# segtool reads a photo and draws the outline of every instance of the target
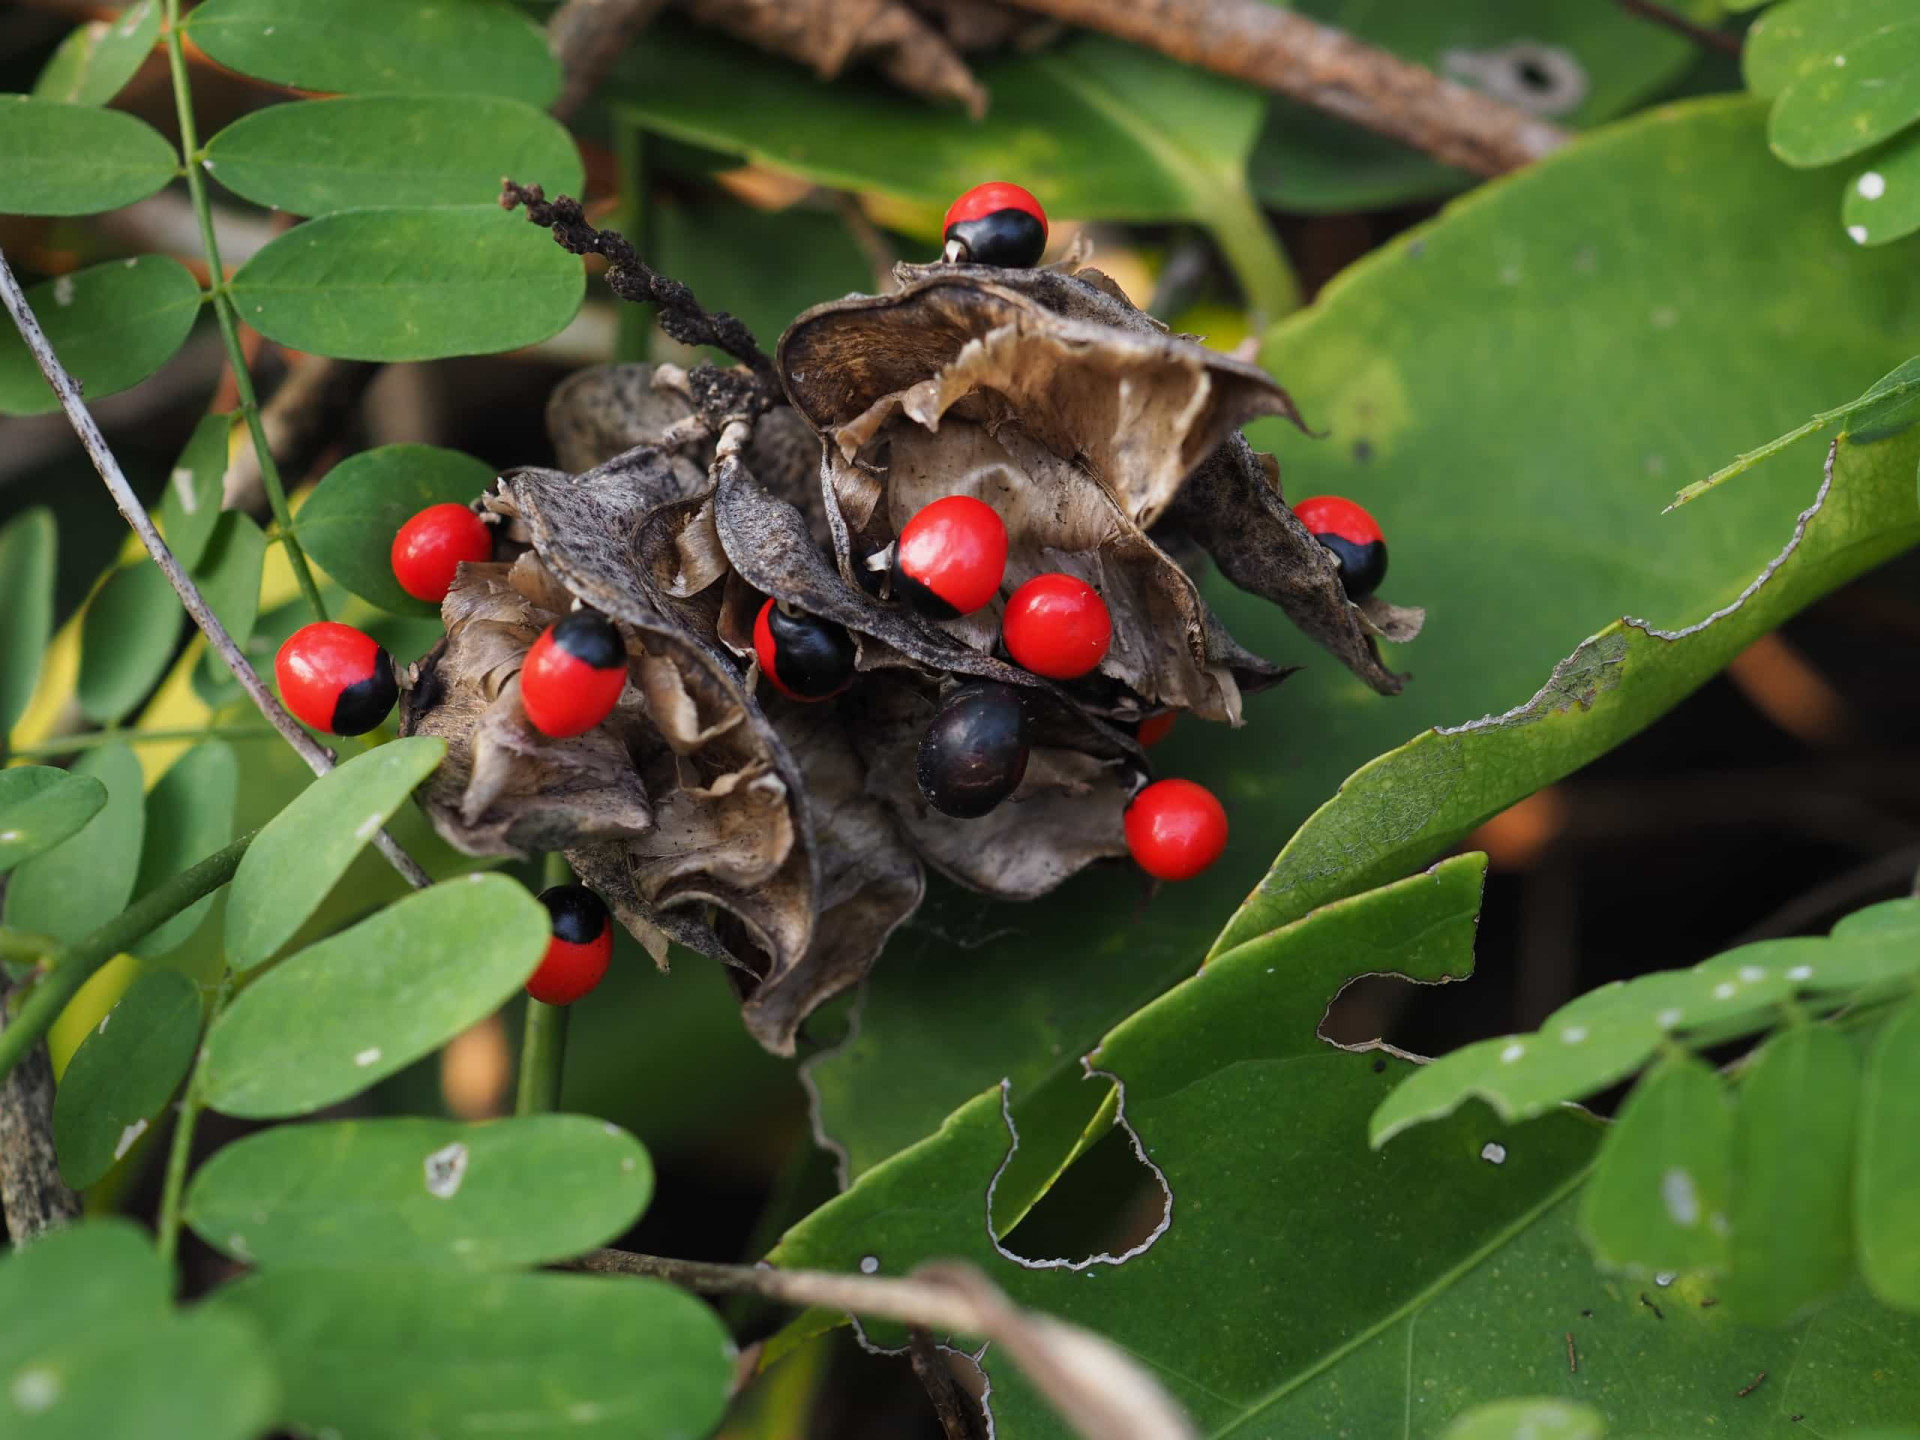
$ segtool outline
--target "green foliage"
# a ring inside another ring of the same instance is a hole
[[[1524,1398],[1491,1402],[1461,1416],[1448,1427],[1442,1440],[1599,1440],[1607,1432],[1604,1417],[1590,1407],[1547,1398]]]
[[[168,140],[147,123],[128,113],[17,95],[0,95],[0,213],[49,216],[85,215],[130,204],[157,191],[177,176],[180,162]]]
[[[418,892],[350,928],[290,956],[249,987],[209,1030],[204,1069],[206,1103],[231,1115],[259,1118],[306,1114],[349,1097],[433,1050],[501,1005],[536,969],[549,937],[547,912],[521,886],[505,877],[475,875]]]
[[[139,865],[144,833],[143,777],[138,760],[125,744],[113,743],[87,751],[72,765],[72,773],[96,780],[106,789],[106,803],[78,832],[15,869],[6,886],[4,916],[6,926],[69,941],[85,936],[121,912],[132,897]]]
[[[1872,1290],[1887,1304],[1920,1312],[1920,1209],[1913,1201],[1920,1187],[1920,1063],[1920,999],[1907,1001],[1880,1029],[1867,1058],[1858,1116],[1858,1144],[1854,1166],[1853,1221],[1862,1269]]]
[[[250,516],[239,510],[218,513],[198,562],[192,569],[192,577],[206,603],[236,642],[244,647],[256,626],[267,543],[264,533]]]
[[[198,1308],[179,1312],[169,1301],[174,1279],[140,1230],[123,1220],[83,1221],[0,1257],[0,1372],[8,1381],[0,1396],[0,1429],[19,1440],[89,1440],[108,1435],[192,1435],[201,1440],[250,1440],[269,1427],[277,1410],[279,1389],[269,1356],[245,1317]]]
[[[168,768],[147,796],[145,834],[134,894],[142,897],[234,839],[240,768],[234,748],[222,740],[208,740],[191,748]],[[150,959],[166,955],[192,937],[215,901],[211,894],[176,914],[136,944],[135,953]]]
[[[344,763],[314,782],[265,826],[243,860],[231,888],[225,922],[227,959],[236,972],[250,969],[269,959],[296,934],[353,861],[445,755],[446,743],[438,738],[414,737],[383,744]]]
[[[144,558],[112,572],[88,606],[82,628],[80,669],[75,691],[83,713],[92,723],[113,724],[124,718],[152,691],[170,664],[185,614],[169,582],[152,561]]]
[[[45,647],[52,630],[55,562],[57,543],[56,529],[51,511],[37,507],[24,512],[0,528],[0,740],[6,736],[25,709],[35,687]]]
[[[1742,54],[1742,73],[1750,91],[1769,100],[1779,96],[1790,84],[1832,67],[1833,58],[1854,40],[1911,18],[1911,10],[1904,0],[1786,0],[1755,20],[1748,32]]]
[[[198,424],[171,471],[156,514],[167,544],[181,564],[192,570],[198,567],[220,518],[224,480],[234,417],[230,413],[208,414]]]
[[[1770,117],[1769,140],[1775,154],[1792,166],[1819,167],[1854,155],[1920,121],[1920,22],[1889,26],[1851,39],[1835,59],[1845,61],[1792,80],[1777,98]]]
[[[93,400],[128,388],[149,377],[181,348],[199,311],[203,292],[188,269],[168,257],[152,255],[95,265],[29,288],[26,295],[56,353]],[[0,415],[46,414],[59,406],[18,333],[10,328],[0,338]],[[119,114],[60,106],[76,115]]]
[[[547,1274],[489,1275],[427,1270],[408,1273],[399,1285],[391,1267],[269,1270],[221,1290],[211,1308],[257,1322],[278,1363],[287,1394],[279,1419],[293,1429],[394,1440],[423,1435],[483,1435],[509,1430],[516,1436],[659,1440],[707,1434],[720,1418],[732,1380],[733,1349],[717,1319],[699,1300],[656,1281]]]
[[[159,970],[140,977],[74,1053],[60,1082],[53,1115],[53,1131],[62,1178],[73,1188],[83,1189],[97,1183],[148,1129],[187,1074],[197,1047],[202,1019],[201,997],[195,982],[178,972]]]
[[[187,1195],[186,1218],[207,1242],[236,1260],[266,1267],[391,1265],[477,1271],[530,1267],[561,1260],[615,1240],[638,1219],[652,1192],[652,1169],[645,1150],[627,1132],[584,1116],[538,1115],[477,1125],[422,1119],[325,1122],[274,1128],[229,1145],[200,1168]]]
[[[317,564],[349,591],[392,614],[438,616],[440,608],[415,599],[401,589],[392,572],[391,547],[399,528],[419,510],[438,503],[470,503],[491,485],[496,472],[484,462],[458,452],[425,445],[387,445],[352,456],[330,470],[296,517],[300,541]]]
[[[35,98],[79,105],[105,105],[130,81],[153,50],[158,37],[161,14],[160,0],[136,0],[111,19],[86,21],[62,42],[37,79],[32,93]]]
[[[106,804],[107,792],[99,780],[42,765],[0,770],[0,874],[58,844],[79,831]]]

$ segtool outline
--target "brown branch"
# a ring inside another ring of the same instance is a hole
[[[1736,56],[1742,52],[1742,41],[1738,36],[1697,24],[1670,7],[1655,0],[1616,0],[1623,10],[1682,35],[1700,46]]]
[[[1523,167],[1568,141],[1567,132],[1347,34],[1261,0],[1011,0],[1020,8],[1100,31],[1167,54],[1181,61],[1258,85],[1424,151],[1442,161],[1488,177]]]
[[[941,1426],[945,1440],[977,1440],[974,1426],[969,1418],[951,1371],[928,1331],[924,1327],[914,1326],[909,1329],[909,1358],[913,1370],[926,1392]]]
[[[55,1086],[47,1049],[43,1039],[26,1052],[0,1085],[0,1207],[10,1241],[16,1245],[30,1241],[47,1229],[77,1219],[81,1212],[80,1198],[60,1177],[51,1136],[51,1117]],[[0,1032],[7,1028],[12,988],[0,983]]]
[[[663,9],[665,0],[566,0],[547,21],[546,33],[550,51],[561,66],[563,79],[561,92],[549,111],[562,122],[571,118],[601,82],[620,55]]]

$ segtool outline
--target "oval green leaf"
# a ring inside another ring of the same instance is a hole
[[[280,0],[209,0],[190,14],[184,29],[215,60],[245,74],[310,91],[439,93],[512,97],[543,108],[559,93],[559,71],[539,28],[500,0],[303,0],[293,7]]]
[[[293,214],[310,215],[397,201],[416,207],[481,205],[497,201],[503,176],[542,185],[548,194],[580,195],[584,179],[578,152],[566,129],[539,109],[518,100],[484,96],[369,95],[271,106],[248,114],[214,136],[207,146],[208,169],[223,186],[248,200]]]
[[[353,1095],[431,1051],[494,1010],[518,989],[541,961],[549,935],[548,913],[522,886],[506,877],[476,875],[438,885],[402,899],[359,924],[294,954],[246,990],[209,1033],[205,1071],[207,1103],[230,1114],[251,1118],[305,1114]]]
[[[486,1270],[540,1266],[610,1243],[639,1218],[652,1192],[652,1166],[640,1143],[620,1128],[584,1116],[540,1115],[473,1125],[433,1119],[355,1120],[274,1127],[229,1145],[200,1167],[187,1198],[184,1216],[204,1240],[240,1262],[261,1266],[354,1264]]]
[[[1773,6],[1755,20],[1747,32],[1741,58],[1743,74],[1750,91],[1771,99],[1797,80],[1832,66],[1833,57],[1855,42],[1879,30],[1912,17],[1910,0],[1790,0]]]
[[[1815,167],[1846,158],[1896,134],[1920,118],[1920,20],[1886,27],[1851,43],[1825,67],[1795,80],[1782,91],[1769,118],[1769,142],[1776,156],[1792,166]]]
[[[1920,130],[1896,140],[1869,160],[1848,182],[1842,201],[1842,221],[1850,237],[1863,246],[1885,244],[1920,230]]]
[[[277,1359],[286,1392],[282,1421],[293,1430],[384,1440],[511,1434],[518,1440],[681,1440],[710,1433],[722,1415],[731,1385],[734,1348],[712,1311],[693,1296],[653,1280],[553,1274],[486,1275],[419,1271],[398,1283],[391,1267],[269,1270],[218,1291],[212,1307],[254,1322]]]
[[[181,564],[191,570],[198,566],[220,517],[233,413],[205,415],[197,425],[171,472],[157,514],[167,544]]]
[[[218,513],[193,576],[204,600],[237,643],[245,649],[257,622],[267,543],[264,533],[248,514],[238,511]],[[258,669],[267,669],[272,655],[260,656],[248,650]]]
[[[147,796],[145,839],[134,894],[137,899],[232,841],[239,782],[239,761],[231,745],[222,740],[210,740],[195,746],[171,765]],[[133,953],[150,958],[165,955],[194,935],[216,898],[209,894],[166,921],[133,946]]]
[[[23,766],[0,770],[0,875],[31,857],[53,847],[80,830],[106,804],[106,790],[96,779],[45,766]]]
[[[242,860],[229,891],[225,920],[225,941],[229,965],[242,972],[272,957],[297,932],[357,856],[446,755],[446,741],[436,737],[413,737],[393,741],[354,757],[315,781],[262,829]]]
[[[59,1082],[53,1113],[53,1134],[62,1178],[76,1190],[96,1184],[147,1130],[189,1071],[198,1041],[202,1016],[202,1001],[195,981],[177,971],[161,970],[142,975],[77,1048]]]
[[[29,704],[52,629],[57,533],[52,512],[42,506],[26,510],[0,528],[0,739],[7,735]]]
[[[1868,1056],[1860,1103],[1859,1142],[1855,1160],[1853,1209],[1861,1270],[1871,1290],[1888,1304],[1911,1312],[1920,1310],[1920,1162],[1920,998],[1906,1003],[1884,1024]]]
[[[0,1257],[0,1414],[0,1431],[13,1440],[94,1440],[107,1436],[193,1436],[197,1440],[252,1440],[272,1427],[279,1394],[270,1356],[244,1317],[214,1313],[202,1306],[184,1314],[170,1309],[171,1276],[145,1232],[126,1220],[84,1219]]]
[[[161,0],[136,0],[113,18],[89,21],[74,30],[55,52],[35,82],[32,93],[35,98],[76,105],[97,106],[106,104],[130,81],[153,50],[159,34]]]
[[[125,717],[155,688],[172,661],[185,612],[167,579],[150,559],[142,558],[113,572],[88,605],[82,623],[80,664],[75,693],[84,716],[97,724],[112,725]]]
[[[546,339],[570,322],[585,292],[582,264],[521,216],[492,207],[357,210],[314,219],[269,243],[239,271],[230,288],[242,318],[274,341],[311,353],[373,361],[415,361],[514,349]]]
[[[1600,1440],[1608,1431],[1603,1415],[1588,1406],[1553,1398],[1542,1397],[1500,1400],[1479,1407],[1455,1419],[1443,1433],[1442,1440]]]
[[[202,291],[192,274],[177,261],[159,254],[96,265],[37,285],[27,291],[27,299],[61,363],[83,386],[89,401],[126,389],[155,373],[183,344],[201,307]],[[21,416],[53,412],[60,406],[17,330],[8,325],[0,336],[0,413]],[[114,114],[71,107],[57,107],[75,114]],[[0,105],[0,135],[5,133],[5,108]]]
[[[438,503],[468,504],[489,487],[497,474],[491,466],[469,455],[428,445],[397,444],[355,454],[331,469],[296,515],[299,540],[312,559],[347,590],[392,613],[438,617],[440,608],[409,596],[397,583],[391,569],[391,546],[400,527],[419,510]]]
[[[126,744],[114,743],[86,751],[73,765],[71,773],[95,779],[106,788],[106,804],[80,830],[58,845],[19,866],[10,877],[5,894],[5,922],[14,928],[49,935],[66,942],[79,939],[121,912],[131,898],[140,859],[144,830],[144,777],[138,759]]]
[[[158,191],[176,176],[180,165],[172,144],[150,125],[129,113],[18,95],[0,97],[0,213],[40,216],[86,215],[123,207]]]

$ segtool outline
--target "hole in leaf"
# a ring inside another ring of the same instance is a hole
[[[999,1243],[1002,1252],[1027,1265],[1061,1266],[1091,1263],[1089,1256],[1121,1261],[1148,1244],[1167,1222],[1167,1195],[1154,1171],[1142,1164],[1127,1128],[1117,1123],[1102,1138],[1081,1155]]]

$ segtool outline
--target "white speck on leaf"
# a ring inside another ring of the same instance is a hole
[[[250,1260],[252,1256],[244,1236],[238,1233],[232,1233],[227,1239],[226,1246],[228,1250],[236,1259],[245,1260]]]
[[[57,306],[64,308],[72,304],[75,289],[73,277],[69,275],[62,275],[55,280],[52,293]]]
[[[623,1134],[620,1127],[611,1122],[603,1122],[603,1130],[606,1134],[618,1137]]]
[[[271,26],[268,26],[263,29],[262,36],[272,36],[275,32],[275,27]]]
[[[0,843],[11,843],[21,839],[19,830],[8,830],[6,831],[0,831]]]
[[[382,816],[377,813],[368,817],[355,831],[355,839],[362,842],[368,841],[380,828],[382,823]]]
[[[1676,1277],[1676,1272],[1670,1271],[1659,1271],[1654,1277],[1656,1286],[1663,1288],[1671,1286]]]
[[[1583,1042],[1588,1036],[1587,1026],[1570,1026],[1563,1029],[1560,1038],[1565,1044],[1577,1044]]]
[[[61,1392],[60,1377],[52,1370],[43,1366],[30,1366],[20,1371],[13,1381],[10,1392],[15,1407],[20,1413],[33,1414],[44,1412],[59,1399]]]
[[[1708,1219],[1709,1229],[1717,1236],[1724,1238],[1731,1233],[1731,1226],[1726,1216],[1719,1212],[1713,1212]]]
[[[468,1165],[469,1149],[461,1142],[454,1142],[427,1155],[424,1162],[425,1186],[428,1192],[438,1198],[451,1198],[459,1189]]]
[[[1484,1145],[1480,1153],[1482,1160],[1495,1165],[1500,1165],[1504,1163],[1508,1153],[1506,1147],[1498,1143],[1489,1141]]]
[[[96,1030],[96,1034],[104,1034],[112,1015],[110,1010],[101,1020]]]
[[[623,1173],[631,1173],[635,1171],[637,1167],[637,1163],[633,1156],[624,1157],[621,1163],[621,1169]]]
[[[173,470],[169,479],[177,496],[183,512],[190,516],[197,512],[198,499],[193,490],[192,481],[192,472],[184,466]]]
[[[1676,1225],[1691,1227],[1699,1223],[1700,1209],[1696,1185],[1690,1173],[1675,1166],[1666,1170],[1661,1178],[1661,1193],[1666,1212]]]
[[[1661,1011],[1656,1017],[1656,1024],[1663,1030],[1671,1030],[1680,1024],[1684,1017],[1684,1012],[1676,1007]]]
[[[1835,55],[1833,62],[1834,66],[1838,68],[1843,68],[1847,63],[1847,58],[1843,55]]]
[[[1738,973],[1738,977],[1741,982],[1749,984],[1756,984],[1766,979],[1767,973],[1765,967],[1750,965],[1741,967]]]
[[[1738,985],[1732,981],[1724,981],[1714,987],[1712,994],[1715,999],[1725,1000],[1733,997],[1738,991]]]
[[[1875,171],[1864,172],[1859,178],[1856,187],[1859,194],[1862,198],[1870,201],[1882,198],[1886,191],[1886,182],[1884,176]]]
[[[872,1275],[878,1272],[880,1268],[880,1262],[877,1256],[867,1255],[862,1257],[859,1263],[859,1268],[862,1274]]]
[[[1519,267],[1515,265],[1508,265],[1502,269],[1499,278],[1502,284],[1509,286],[1515,286],[1521,283],[1522,273]]]
[[[1525,1046],[1521,1043],[1516,1041],[1506,1046],[1500,1054],[1500,1061],[1504,1064],[1511,1064],[1521,1059],[1525,1053]]]
[[[1863,245],[1867,243],[1869,233],[1867,227],[1859,225],[1848,226],[1847,232],[1849,236],[1856,244]]]
[[[1651,314],[1651,322],[1655,328],[1660,329],[1670,328],[1677,323],[1678,316],[1676,310],[1670,306],[1659,306]]]
[[[1807,980],[1812,978],[1814,971],[1811,965],[1802,964],[1793,967],[1785,972],[1787,979],[1798,982]]]
[[[115,1147],[114,1154],[115,1161],[121,1160],[132,1146],[148,1128],[148,1121],[142,1117],[124,1128]]]
[[[381,1057],[382,1053],[379,1047],[370,1047],[359,1052],[353,1057],[355,1065],[364,1068],[377,1062]]]
[[[569,1405],[567,1413],[569,1419],[579,1423],[591,1423],[601,1418],[604,1412],[602,1406],[594,1402],[581,1401]]]

